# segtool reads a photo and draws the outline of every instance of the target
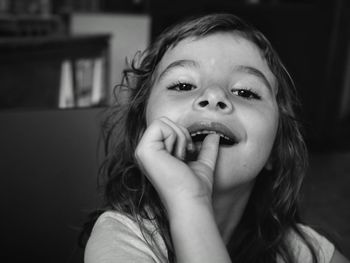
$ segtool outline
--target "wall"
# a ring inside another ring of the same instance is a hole
[[[121,73],[125,66],[125,59],[127,58],[132,59],[137,51],[142,51],[148,46],[150,35],[150,17],[147,15],[119,14],[109,14],[73,13],[71,19],[71,31],[73,34],[88,33],[110,33],[112,37],[110,44],[110,49],[111,53],[110,58],[110,87],[112,88],[121,82]]]

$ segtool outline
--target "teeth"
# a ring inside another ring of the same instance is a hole
[[[218,132],[212,131],[208,131],[202,130],[204,131],[200,131],[194,132],[189,135],[194,136],[201,134],[214,134]]]
[[[230,141],[231,139],[223,134],[219,133],[215,131],[205,130],[201,130],[203,131],[197,131],[190,134],[191,137],[193,137],[200,134],[219,134],[219,136],[225,139]]]
[[[192,137],[200,134],[214,134],[218,133],[214,131],[209,131],[203,130],[201,131],[197,131],[190,134]]]

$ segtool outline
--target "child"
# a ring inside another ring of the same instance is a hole
[[[299,191],[306,167],[307,153],[299,128],[294,109],[297,105],[295,89],[288,73],[268,41],[261,33],[233,15],[225,14],[214,14],[186,21],[170,28],[159,37],[144,54],[140,64],[135,58],[130,69],[125,71],[124,86],[130,89],[129,103],[114,107],[106,123],[106,141],[107,157],[103,167],[103,173],[106,177],[105,188],[105,205],[98,213],[85,250],[85,262],[241,262],[349,262],[335,249],[333,244],[310,228],[302,224],[298,215],[297,202]]]

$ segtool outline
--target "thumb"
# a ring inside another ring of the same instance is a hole
[[[215,167],[218,154],[220,137],[218,134],[208,134],[205,138],[202,144],[201,148],[197,161],[208,166],[213,172],[215,169]]]

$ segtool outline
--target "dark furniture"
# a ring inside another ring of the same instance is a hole
[[[72,64],[72,76],[75,76],[75,62],[81,59],[87,59],[104,58],[104,80],[108,80],[109,38],[109,34],[102,34],[100,35],[49,36],[37,37],[14,37],[0,38],[0,78],[1,82],[0,93],[0,109],[29,107],[34,108],[57,108],[59,103],[59,97],[62,87],[60,83],[62,82],[62,66],[65,61],[70,61]],[[76,81],[73,77],[73,88]],[[106,89],[107,84],[102,86]],[[99,103],[103,104],[103,100]]]
[[[1,178],[0,184],[2,216],[2,262],[28,262],[75,263],[82,262],[83,250],[78,247],[78,238],[82,225],[89,211],[95,208],[99,202],[100,198],[97,191],[97,174],[102,155],[102,149],[99,144],[100,134],[99,128],[102,108],[93,109],[53,110],[0,111],[0,170]]]

